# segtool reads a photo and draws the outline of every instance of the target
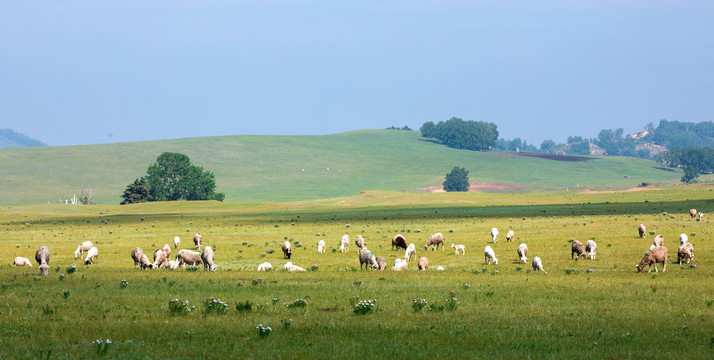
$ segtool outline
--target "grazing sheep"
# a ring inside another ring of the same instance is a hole
[[[571,254],[571,259],[573,259],[573,255],[577,253],[579,259],[581,257],[584,258],[586,257],[584,246],[580,241],[576,240],[575,239],[572,243]]]
[[[590,257],[590,259],[594,260],[596,256],[597,245],[595,241],[593,240],[587,240],[586,244],[585,245],[585,249],[586,255]]]
[[[697,214],[697,210],[695,209],[690,209],[689,212],[692,220],[694,220],[696,218]]]
[[[324,240],[320,240],[317,245],[317,249],[318,253],[324,253],[326,244]]]
[[[693,245],[690,243],[686,243],[679,247],[678,252],[678,261],[680,265],[685,258],[688,265],[691,261],[692,261],[694,256],[693,253]]]
[[[179,267],[183,268],[187,265],[196,266],[203,265],[203,262],[201,258],[201,254],[199,252],[183,249],[177,253],[176,258]]]
[[[142,249],[137,247],[137,248],[133,249],[131,253],[131,256],[134,261],[135,267],[141,267],[141,269],[144,269],[149,268],[149,269],[153,268],[153,264],[150,263],[148,257],[144,253]]]
[[[452,243],[451,246],[451,247],[455,249],[455,254],[458,255],[460,249],[463,256],[464,254],[465,256],[465,245],[456,245]]]
[[[341,252],[345,252],[348,250],[349,244],[349,237],[346,233],[341,239],[339,250],[340,248]]]
[[[22,257],[16,257],[13,262],[13,265],[16,266],[27,266],[32,267],[32,264],[30,260],[26,258]]]
[[[498,260],[495,256],[495,252],[494,251],[491,247],[487,245],[484,250],[485,258],[485,262],[486,264],[493,263],[491,264],[496,265],[498,264]]]
[[[180,238],[177,236],[175,236],[174,241],[174,247],[177,248],[180,246]]]
[[[408,262],[404,260],[400,259],[396,259],[394,265],[391,269],[393,271],[404,271],[408,269]]]
[[[408,261],[411,260],[412,254],[416,260],[416,251],[415,246],[412,242],[407,248],[408,249],[405,250],[404,261]]]
[[[168,268],[169,266],[169,262],[168,264],[169,259],[166,255],[166,253],[162,250],[164,249],[156,249],[154,252],[153,257],[154,261],[153,266],[153,268]]]
[[[521,243],[518,248],[517,251],[517,253],[521,262],[525,264],[527,263],[527,258],[526,256],[528,252],[528,249],[527,244],[523,243]]]
[[[363,239],[362,235],[357,235],[355,238],[355,243],[358,248],[358,253],[364,246],[365,248],[366,244],[364,238]]]
[[[282,250],[284,254],[284,258],[290,259],[291,258],[292,246],[290,242],[285,240],[282,246]]]
[[[366,269],[376,269],[378,266],[374,253],[365,247],[361,248],[359,253],[360,269],[361,270],[364,264]]]
[[[644,266],[649,265],[649,269],[648,273],[651,272],[652,263],[653,265],[654,263],[656,272],[658,272],[657,263],[663,263],[663,272],[666,271],[667,257],[667,248],[663,246],[657,246],[653,249],[647,250],[639,264],[635,265],[639,272],[643,271]]]
[[[395,246],[397,250],[401,249],[406,250],[407,248],[406,240],[403,235],[399,234],[396,234],[392,239],[392,250],[395,250]]]
[[[701,220],[703,220],[704,216],[704,213],[703,212],[699,212],[698,214],[698,218]]]
[[[418,265],[418,269],[422,271],[428,270],[429,266],[429,262],[427,257],[421,257],[419,260]]]
[[[36,252],[35,259],[40,266],[40,275],[44,276],[48,275],[49,269],[50,252],[47,246],[41,246]]]
[[[434,250],[435,246],[437,251],[440,244],[441,246],[442,244],[442,250],[444,249],[445,241],[445,239],[442,233],[435,233],[429,237],[427,242],[424,246],[425,250]]]
[[[98,256],[98,250],[96,247],[92,247],[87,251],[87,255],[85,261],[85,265],[93,264],[96,259]]]
[[[197,251],[200,251],[200,247],[202,246],[202,237],[199,233],[195,233],[193,240],[194,243]]]
[[[171,260],[167,263],[169,263],[169,269],[174,270],[178,268],[178,262],[174,260]]]
[[[509,230],[506,236],[507,242],[512,242],[514,240],[515,236],[515,234],[513,230]]]
[[[215,263],[214,262],[215,257],[213,249],[209,246],[205,246],[201,254],[201,258],[203,262],[204,271],[210,271],[215,272],[217,267]]]
[[[292,262],[288,262],[284,265],[283,269],[288,271],[291,272],[305,272],[305,269],[296,265],[293,265]]]
[[[653,243],[655,245],[653,246],[660,247],[664,246],[664,240],[662,235],[658,235],[653,239]]]
[[[532,265],[533,271],[542,271],[546,274],[548,273],[544,270],[541,258],[537,256],[535,256],[533,260]]]
[[[386,259],[385,259],[382,257],[376,257],[376,261],[378,266],[378,270],[382,271],[386,269],[387,263]]]
[[[267,262],[263,262],[265,263],[261,263],[258,267],[258,270],[256,271],[268,271],[272,270],[273,267],[271,263]]]
[[[90,241],[86,241],[79,244],[77,249],[74,253],[75,260],[76,259],[83,255],[83,254],[94,246],[92,242]]]
[[[492,241],[493,243],[497,243],[497,238],[499,234],[499,232],[497,228],[492,228],[491,233]]]
[[[442,266],[437,266],[436,270],[439,271],[444,271],[444,267]]]
[[[688,241],[688,236],[686,234],[682,233],[679,237],[680,246],[686,244]]]
[[[169,244],[165,244],[163,248],[162,249],[165,254],[167,259],[170,259],[171,252],[171,248],[170,248]]]
[[[645,225],[641,224],[639,224],[638,227],[639,236],[640,238],[644,238],[646,234],[646,229]]]

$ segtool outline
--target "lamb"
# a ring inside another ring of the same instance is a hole
[[[296,265],[293,265],[292,262],[288,262],[284,265],[283,269],[288,271],[291,272],[305,272],[305,269],[300,267]]]
[[[571,259],[573,259],[573,255],[577,253],[579,259],[581,257],[584,258],[586,257],[584,246],[580,241],[576,240],[575,239],[572,243],[571,254]]]
[[[166,253],[162,250],[164,249],[156,249],[154,252],[153,257],[154,261],[153,266],[153,268],[168,268],[169,266],[169,262],[168,264],[169,259],[166,255]]]
[[[326,244],[324,240],[320,240],[317,245],[317,249],[318,253],[324,253]]]
[[[209,246],[205,246],[201,254],[201,259],[203,262],[204,271],[210,271],[215,272],[217,267],[215,263],[214,262],[215,255],[213,249]]]
[[[271,263],[267,262],[263,262],[265,263],[261,263],[258,267],[258,270],[256,271],[268,271],[272,270],[273,267]]]
[[[693,247],[691,243],[686,243],[679,247],[678,252],[678,261],[680,265],[685,258],[687,263],[688,264],[692,261],[694,256],[693,253]]]
[[[644,266],[649,265],[649,269],[648,274],[651,270],[652,264],[654,264],[656,272],[658,272],[657,263],[663,263],[663,272],[666,271],[667,257],[667,248],[663,246],[657,246],[653,249],[647,250],[639,264],[635,265],[639,272],[643,271]]]
[[[141,267],[141,269],[144,269],[149,268],[149,269],[153,268],[153,264],[150,263],[148,258],[141,248],[136,247],[138,248],[133,249],[131,253],[131,256],[134,261],[135,268],[136,267]]]
[[[376,261],[378,266],[378,270],[382,271],[386,269],[387,263],[386,259],[385,259],[382,257],[376,257]]]
[[[533,271],[542,271],[546,274],[548,273],[544,270],[541,258],[537,256],[535,256],[533,260],[532,265]]]
[[[75,260],[76,259],[83,255],[83,254],[94,246],[92,242],[90,241],[86,241],[79,244],[77,249],[74,253]]]
[[[688,236],[685,234],[683,233],[679,235],[680,246],[686,244],[688,241]]]
[[[464,254],[465,256],[465,245],[456,245],[452,243],[451,246],[451,247],[455,249],[455,254],[458,255],[460,249],[463,256]]]
[[[406,250],[407,248],[406,240],[403,235],[399,234],[396,234],[392,239],[392,250],[395,250],[395,246],[397,250],[401,249],[399,248]]]
[[[378,268],[378,266],[374,253],[365,247],[361,247],[359,254],[360,268],[361,271],[364,264],[366,269],[374,269]]]
[[[41,246],[36,252],[35,259],[39,265],[40,271],[40,276],[44,276],[48,275],[49,269],[50,252],[47,246]]]
[[[439,271],[443,271],[445,270],[443,266],[437,266],[436,270]]]
[[[346,233],[341,239],[340,244],[340,248],[341,252],[345,252],[348,250],[349,244],[349,237]]]
[[[594,260],[596,256],[597,245],[595,241],[591,239],[592,240],[587,240],[586,244],[585,245],[585,249],[586,255],[590,257],[590,259]]]
[[[422,271],[428,270],[429,266],[429,262],[427,257],[421,257],[419,260],[418,265],[418,269]]]
[[[87,251],[87,255],[85,261],[85,265],[93,264],[96,259],[98,256],[98,250],[96,247],[92,247]]]
[[[519,255],[520,261],[524,264],[528,263],[527,262],[527,258],[526,256],[528,252],[528,249],[527,244],[523,243],[521,243],[518,248],[517,251],[518,257]]]
[[[703,212],[699,212],[698,215],[699,220],[703,220],[704,216],[704,213]]]
[[[692,220],[694,220],[696,218],[697,214],[697,210],[695,209],[690,209],[689,212]]]
[[[506,236],[507,242],[512,242],[514,240],[515,234],[513,230],[509,230]]]
[[[441,243],[442,247],[442,251],[444,249],[445,241],[445,239],[442,233],[435,233],[429,237],[427,242],[424,246],[425,250],[434,250],[435,246],[437,251],[439,246]]]
[[[290,259],[291,258],[292,246],[290,242],[286,240],[283,244],[282,246],[282,250],[284,254],[284,258]]]
[[[404,260],[405,261],[409,261],[413,255],[416,260],[416,251],[415,246],[412,242],[407,248],[405,251]]]
[[[26,258],[22,257],[16,257],[13,262],[13,265],[16,266],[27,266],[32,267],[32,264],[30,260]]]
[[[200,251],[200,247],[202,246],[202,237],[199,233],[195,233],[193,240],[194,243],[197,251]]]
[[[493,243],[497,243],[497,239],[499,232],[497,228],[492,228],[491,233],[492,241]]]
[[[174,260],[171,260],[167,263],[169,263],[169,269],[174,270],[178,268],[178,262]]]
[[[408,269],[408,262],[404,260],[400,259],[396,259],[394,265],[391,269],[393,271],[404,271]]]
[[[365,248],[366,244],[362,235],[357,235],[355,238],[355,243],[358,248],[358,253],[364,246]]]
[[[167,259],[169,259],[171,254],[171,249],[169,245],[170,244],[165,244],[163,248],[162,249],[165,254]]]
[[[183,249],[177,253],[176,258],[179,267],[184,268],[187,264],[192,266],[196,266],[203,265],[203,262],[201,258],[201,254],[199,252]]]
[[[174,247],[177,248],[180,246],[180,238],[177,236],[175,236],[174,241]]]
[[[484,252],[485,256],[485,260],[486,264],[493,263],[491,264],[496,265],[498,264],[498,260],[495,256],[495,252],[494,251],[491,247],[487,245],[485,248]]]
[[[640,238],[644,238],[646,233],[646,228],[643,224],[639,224],[638,227],[639,236]]]
[[[655,245],[653,246],[660,247],[664,246],[664,240],[662,235],[658,235],[653,239],[653,243]]]

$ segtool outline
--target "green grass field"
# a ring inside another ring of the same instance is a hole
[[[490,358],[711,358],[714,354],[714,290],[710,216],[701,221],[689,220],[688,208],[711,212],[712,188],[705,186],[680,186],[649,191],[602,193],[551,191],[511,194],[465,193],[417,194],[377,191],[326,200],[253,204],[201,202],[152,203],[127,206],[16,205],[0,207],[0,226],[6,235],[0,241],[4,259],[0,269],[0,347],[4,358],[296,358],[334,358],[347,359],[411,357]],[[192,247],[191,238],[196,231],[203,235],[205,244],[215,248],[218,272],[135,269],[129,253],[137,245],[149,253],[180,235],[183,249]],[[390,250],[391,237],[399,232],[417,246],[417,256],[428,256],[432,268],[441,265],[446,270],[419,272],[412,262],[407,272],[360,271],[354,242],[347,253],[336,251],[341,236],[363,234],[370,250],[392,262],[404,253]],[[666,272],[637,273],[634,266],[653,241],[649,231],[664,235],[670,261]],[[257,264],[267,260],[279,269],[285,263],[279,245],[288,238],[295,246],[292,262],[307,269],[316,266],[318,270],[304,273],[256,272]],[[16,268],[10,265],[15,256],[33,258],[39,245],[51,247],[50,276],[38,277],[38,267]],[[569,239],[594,239],[599,245],[596,260],[571,260]],[[448,243],[466,244],[466,256],[455,256],[451,248],[426,253],[422,246],[433,232],[444,232]],[[695,267],[675,264],[678,234],[686,233],[695,247]],[[86,267],[71,255],[79,242],[94,241],[100,253],[97,263]],[[204,314],[203,300],[214,296],[228,303],[227,314]],[[377,309],[364,315],[354,314],[350,298],[376,299]],[[171,316],[168,303],[178,297],[196,308],[189,314]],[[494,248],[500,264],[484,266],[483,249],[488,244]],[[529,244],[528,265],[518,264],[516,250],[521,241]],[[548,275],[529,270],[533,256],[542,257]],[[429,310],[429,305],[444,306],[452,291],[458,303],[453,309]],[[417,313],[411,306],[414,298],[423,298],[430,304]],[[112,343],[104,354],[91,342],[109,338]],[[490,228],[499,227],[502,236],[497,244],[490,243]],[[256,328],[260,324],[273,328],[271,335],[260,339]],[[284,305],[304,297],[308,307],[289,309]],[[636,227],[641,222],[649,228],[645,239],[638,238]],[[236,311],[236,303],[252,301],[252,311]],[[319,239],[328,242],[326,255],[315,252]],[[516,231],[516,242],[504,241],[508,228]],[[69,275],[66,266],[77,263],[78,271]]]
[[[164,151],[180,152],[189,156],[193,163],[215,173],[218,191],[225,193],[227,202],[295,201],[354,196],[365,190],[384,190],[414,192],[426,187],[441,185],[445,175],[455,166],[466,167],[472,182],[502,182],[516,185],[519,191],[572,189],[577,186],[595,189],[632,188],[643,182],[659,184],[677,184],[682,175],[681,170],[662,171],[655,162],[623,157],[603,157],[584,162],[569,162],[517,157],[505,153],[458,150],[423,140],[417,131],[362,130],[326,136],[230,136],[82,146],[0,149],[0,171],[3,175],[3,185],[0,189],[0,204],[10,205],[51,203],[69,198],[85,187],[96,191],[95,200],[102,204],[118,204],[126,186],[145,174],[148,167]]]

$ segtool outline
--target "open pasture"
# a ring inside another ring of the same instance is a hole
[[[2,261],[0,268],[0,347],[3,358],[78,358],[95,357],[137,358],[392,358],[396,357],[505,358],[711,358],[714,354],[714,284],[711,216],[692,222],[687,210],[712,211],[712,187],[678,187],[653,191],[607,193],[421,194],[367,192],[355,197],[306,202],[249,204],[198,202],[155,203],[126,206],[89,206],[49,205],[1,207],[0,214]],[[192,237],[197,231],[216,252],[217,272],[134,268],[129,252],[139,246],[148,254],[168,243],[180,236],[182,249],[193,249]],[[431,270],[419,273],[413,260],[406,272],[360,270],[354,236],[362,233],[370,250],[388,260],[388,269],[405,251],[391,251],[391,237],[399,232],[416,245],[417,257],[428,256]],[[635,267],[655,235],[662,234],[669,251],[667,272],[637,273]],[[597,241],[597,260],[571,260],[569,239]],[[686,232],[695,250],[694,267],[676,264],[677,237]],[[72,255],[78,244],[89,239],[100,249],[96,264],[85,266]],[[309,270],[303,274],[280,271],[285,262],[279,245],[286,240],[293,242],[293,263]],[[43,244],[51,249],[50,276],[41,277],[33,254]],[[427,236],[440,231],[446,236],[446,250],[424,251]],[[206,313],[203,302],[212,296],[227,303],[227,313]],[[376,299],[376,309],[360,315],[353,312],[354,299]],[[169,300],[188,300],[193,312],[171,315]],[[484,246],[490,244],[499,260],[498,265],[484,265]],[[520,264],[515,250],[520,243],[528,243],[528,264]],[[10,266],[16,255],[32,259],[33,268]],[[548,274],[530,271],[533,257],[539,255]],[[344,254],[338,250],[340,237],[348,233],[351,247]],[[270,261],[277,270],[257,273],[258,263]],[[450,243],[466,245],[465,255],[455,255]],[[271,334],[261,338],[256,325],[271,326]],[[418,312],[413,307],[413,299],[425,299],[428,303]],[[501,231],[497,243],[491,243],[490,231],[495,226]],[[328,244],[325,254],[317,254],[316,245],[322,239]],[[646,238],[638,238],[637,224],[647,225]],[[93,344],[96,339],[112,340],[107,348]],[[515,231],[515,242],[506,242],[507,230]],[[305,298],[307,307],[285,306]],[[235,308],[251,302],[250,311]],[[75,273],[67,272],[73,263],[78,267]]]

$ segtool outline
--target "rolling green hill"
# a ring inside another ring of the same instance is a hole
[[[322,136],[229,136],[81,146],[2,149],[0,153],[0,171],[3,175],[0,203],[10,205],[54,202],[71,197],[83,188],[96,190],[95,202],[117,204],[126,185],[146,173],[146,169],[164,151],[187,153],[193,163],[215,173],[218,191],[225,193],[228,202],[261,202],[305,200],[356,195],[363,190],[389,190],[415,192],[429,186],[440,186],[445,174],[458,165],[468,169],[471,182],[497,182],[517,185],[509,191],[525,191],[529,189],[572,189],[576,186],[599,189],[608,188],[631,188],[644,181],[657,184],[673,184],[679,182],[681,171],[662,171],[655,162],[623,157],[595,158],[589,161],[568,162],[516,156],[512,153],[487,153],[453,149],[424,140],[417,131],[361,130]]]

